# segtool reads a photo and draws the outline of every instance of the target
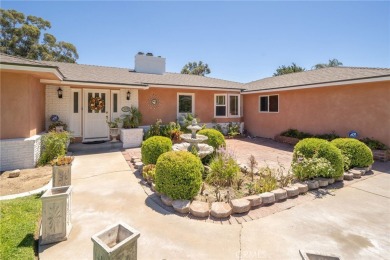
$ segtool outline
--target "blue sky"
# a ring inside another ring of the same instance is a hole
[[[76,46],[80,57],[77,63],[130,68],[134,68],[134,56],[138,51],[149,52],[166,57],[168,72],[179,72],[186,62],[201,60],[209,64],[211,71],[210,77],[245,82],[271,76],[278,66],[294,63],[309,69],[315,64],[325,62],[335,57],[346,66],[390,67],[390,2],[290,2],[205,2],[136,2],[124,1],[114,2],[92,1],[53,2],[23,1],[2,1],[1,8],[18,10],[26,14],[39,16],[51,22],[52,27],[48,32],[56,36],[58,40],[71,42]]]

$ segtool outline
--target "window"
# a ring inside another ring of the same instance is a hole
[[[226,95],[215,95],[215,116],[226,116],[226,110],[227,112],[226,106],[227,108],[226,101]]]
[[[194,94],[178,94],[178,112],[179,114],[190,113],[194,113]]]
[[[79,92],[73,92],[73,113],[78,113],[79,111]]]
[[[240,95],[234,94],[215,94],[215,99],[214,103],[215,107],[215,117],[239,117],[240,115]]]
[[[239,95],[229,95],[229,116],[239,116],[239,106],[240,108],[239,101]]]
[[[259,106],[260,112],[279,112],[278,105],[278,101],[279,95],[272,95],[268,96],[260,96],[259,102],[260,104]]]
[[[117,93],[113,93],[113,113],[117,113],[118,111],[118,95]]]

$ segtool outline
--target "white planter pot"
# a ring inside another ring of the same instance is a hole
[[[121,140],[123,144],[123,148],[131,148],[140,147],[142,143],[143,137],[143,129],[141,128],[134,128],[132,129],[121,129],[120,134],[120,140]]]
[[[52,178],[53,182],[52,185],[53,187],[70,186],[71,184],[71,163],[70,165],[54,166],[52,168]]]
[[[112,141],[110,142],[117,142],[118,140],[117,141],[117,137],[119,134],[119,128],[111,128],[109,129],[110,133],[111,138],[112,136]]]
[[[94,235],[91,239],[93,243],[93,259],[95,260],[99,259],[100,260],[118,259],[137,260],[137,240],[141,234],[136,230],[129,226],[124,223],[119,223],[109,227],[102,231]]]
[[[42,245],[61,241],[66,240],[70,232],[72,227],[71,220],[71,198],[72,186],[67,186],[65,187],[51,188],[44,193],[41,198],[42,202],[42,229],[41,240],[40,244]]]

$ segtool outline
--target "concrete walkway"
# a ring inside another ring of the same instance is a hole
[[[73,198],[72,207],[72,221],[73,227],[69,240],[40,248],[40,259],[92,259],[92,247],[91,236],[115,222],[122,221],[139,230],[142,234],[138,241],[138,259],[300,259],[298,249],[304,249],[336,254],[348,259],[388,259],[390,250],[390,173],[390,163],[378,163],[375,168],[380,170],[375,176],[351,185],[335,192],[335,196],[328,196],[301,204],[293,208],[256,220],[238,225],[220,225],[183,218],[169,213],[149,199],[120,152],[76,156],[72,169]]]

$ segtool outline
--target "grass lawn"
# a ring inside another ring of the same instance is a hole
[[[37,245],[37,241],[35,241],[35,234],[38,234],[38,221],[41,215],[41,205],[40,194],[32,196],[10,200],[0,201],[1,214],[0,215],[0,259],[36,259],[35,254],[35,250]]]

